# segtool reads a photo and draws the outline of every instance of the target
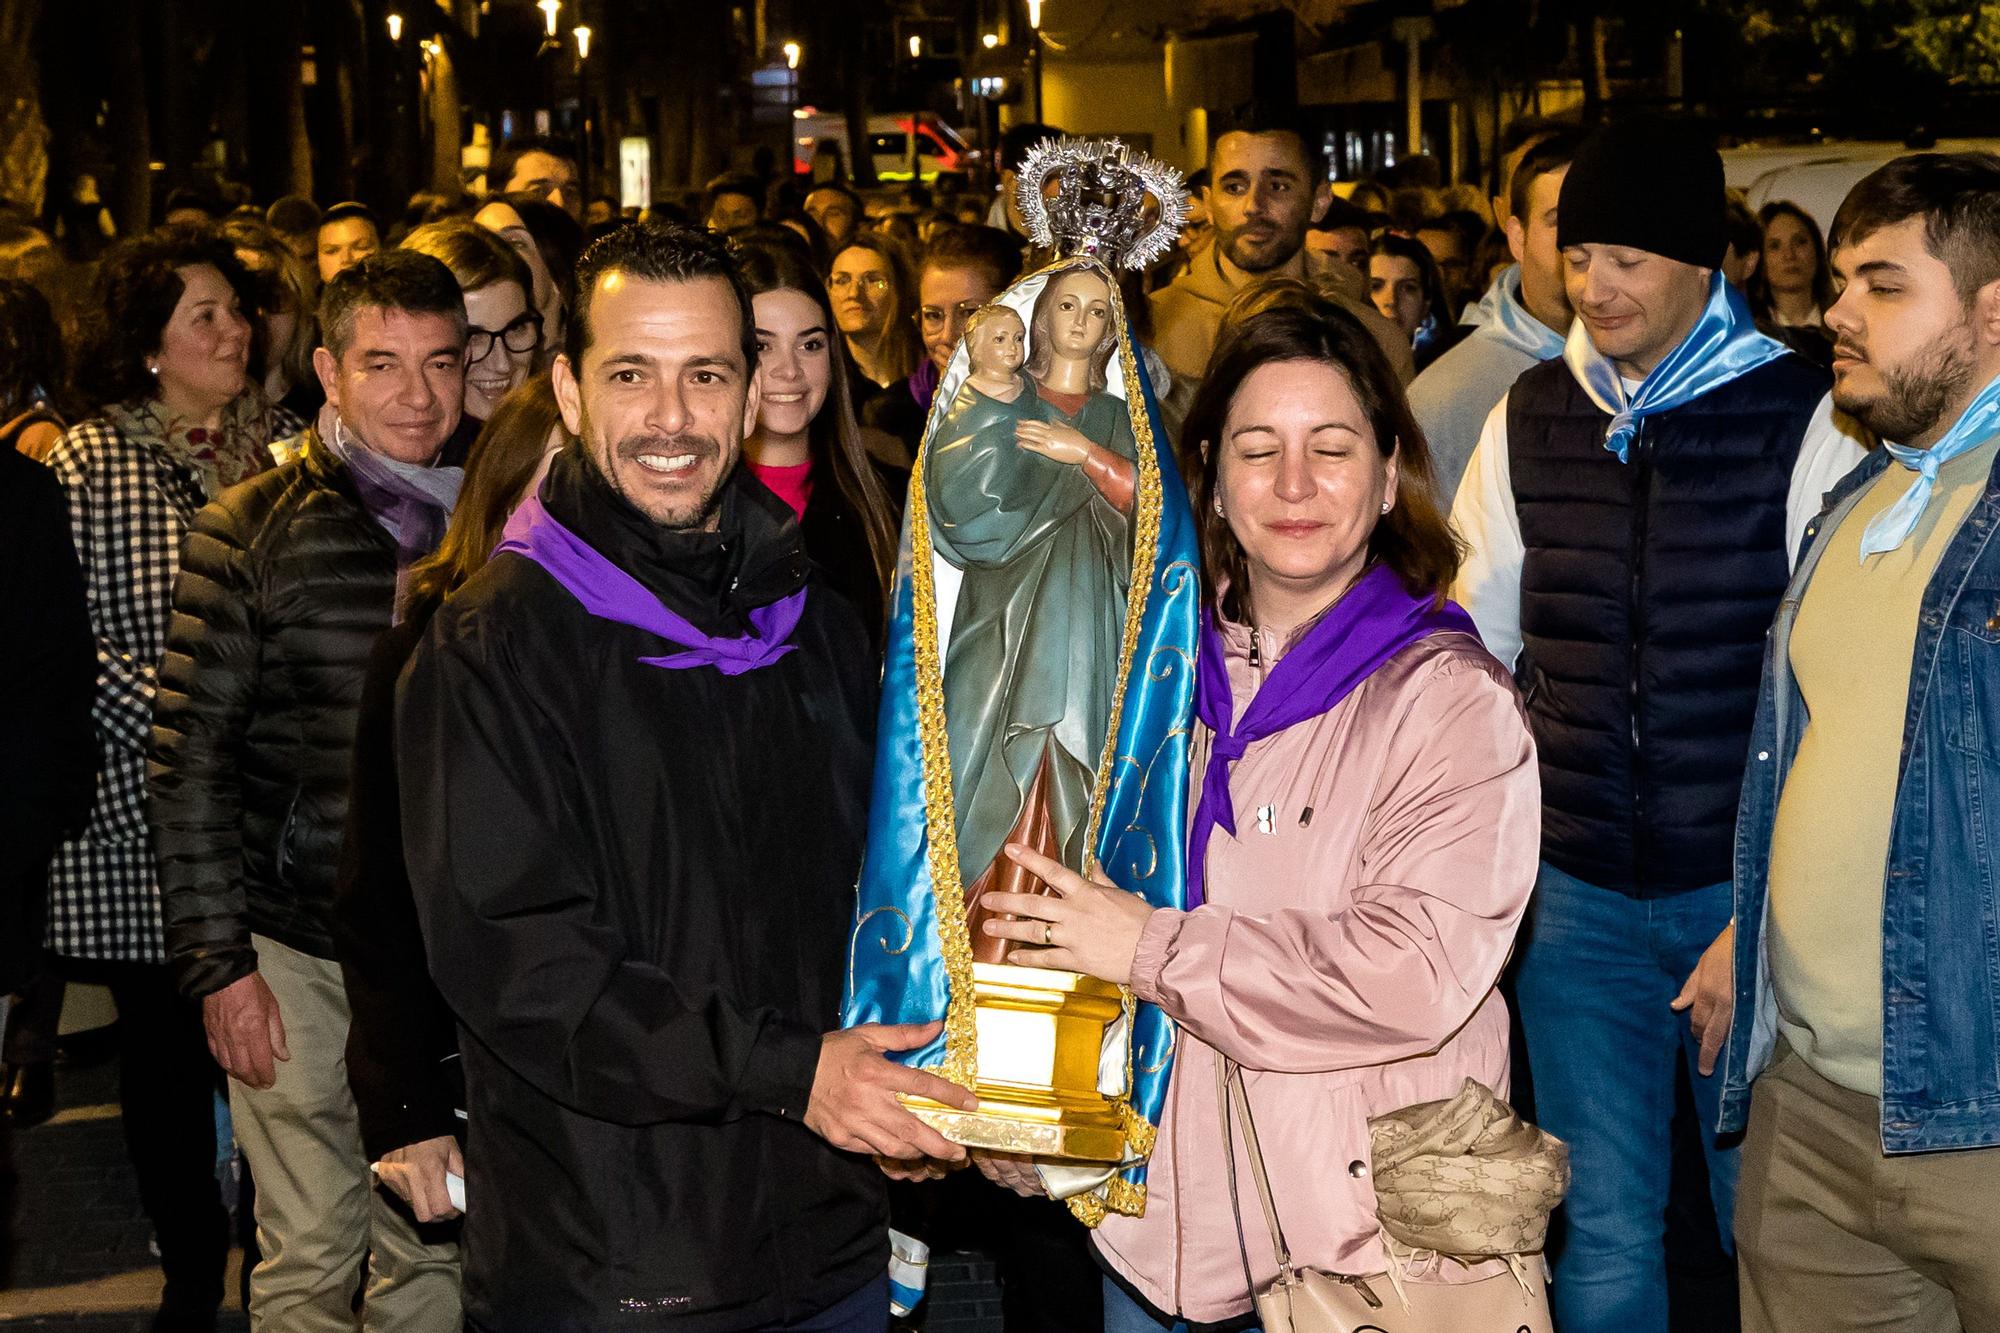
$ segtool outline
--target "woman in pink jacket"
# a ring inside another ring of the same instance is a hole
[[[1273,308],[1246,320],[1218,351],[1186,424],[1204,459],[1195,494],[1210,601],[1202,632],[1189,858],[1190,911],[1158,910],[1105,882],[1090,882],[1018,847],[1007,853],[1055,886],[1055,897],[1009,896],[988,932],[1020,942],[1008,961],[1082,972],[1129,985],[1179,1022],[1178,1048],[1142,1218],[1107,1217],[1095,1239],[1111,1275],[1106,1291],[1107,1333],[1235,1322],[1253,1309],[1226,1172],[1217,1090],[1219,1054],[1240,1064],[1294,1262],[1331,1272],[1372,1276],[1390,1267],[1377,1234],[1367,1119],[1388,1110],[1455,1095],[1468,1075],[1507,1095],[1508,1017],[1496,985],[1536,875],[1540,820],[1534,749],[1513,684],[1458,608],[1444,601],[1461,556],[1435,496],[1428,451],[1375,341],[1343,311]],[[1235,1135],[1249,1269],[1259,1290],[1278,1273],[1239,1132]],[[981,1169],[1023,1191],[1040,1187],[1025,1163],[987,1159]],[[1442,1263],[1418,1276],[1447,1282],[1493,1271]]]

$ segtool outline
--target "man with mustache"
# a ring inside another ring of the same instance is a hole
[[[643,222],[596,241],[577,266],[577,308],[552,376],[565,423],[576,438],[512,518],[494,559],[439,611],[402,684],[398,746],[410,872],[436,982],[461,1022],[468,1109],[465,1301],[471,1329],[881,1330],[888,1311],[886,1196],[875,1164],[964,1157],[896,1101],[905,1092],[971,1109],[969,1093],[884,1055],[931,1041],[934,1029],[837,1026],[868,796],[876,673],[861,618],[809,565],[792,511],[738,463],[759,396],[753,305],[720,237]]]
[[[1555,1319],[1567,1333],[1666,1333],[1665,1231],[1677,1062],[1689,1066],[1721,1238],[1729,1244],[1736,1154],[1717,1145],[1716,1051],[1673,1012],[1688,1003],[1694,967],[1730,918],[1735,816],[1764,640],[1801,536],[1822,495],[1863,456],[1834,415],[1827,374],[1758,332],[1743,299],[1717,272],[1726,247],[1723,170],[1718,153],[1684,121],[1638,119],[1610,124],[1579,145],[1557,196],[1557,240],[1574,320],[1561,353],[1524,371],[1488,417],[1453,506],[1453,522],[1472,550],[1455,589],[1495,656],[1516,665],[1538,750],[1543,786],[1543,866],[1519,951],[1516,989],[1539,1122],[1570,1144],[1575,1178],[1553,1239]]]
[[[1364,275],[1333,255],[1305,247],[1306,232],[1328,209],[1332,195],[1316,142],[1292,126],[1254,121],[1250,127],[1222,134],[1214,143],[1209,164],[1212,181],[1203,194],[1213,232],[1212,244],[1189,260],[1188,268],[1174,282],[1151,296],[1155,349],[1174,376],[1173,405],[1191,402],[1193,389],[1203,375],[1229,305],[1240,292],[1266,279],[1287,278],[1305,282],[1358,318],[1381,345],[1404,383],[1415,377],[1415,364],[1410,341],[1368,302]]]
[[[355,1289],[366,1272],[365,1330],[425,1330],[455,1327],[459,1316],[457,1245],[449,1235],[425,1231],[373,1184],[344,1060],[351,1014],[330,923],[362,684],[374,639],[393,623],[399,585],[410,564],[435,550],[456,497],[461,469],[439,464],[461,417],[467,320],[459,286],[439,260],[398,249],[369,256],[329,280],[318,308],[324,343],[313,355],[328,405],[294,460],[229,489],[198,513],[184,543],[154,710],[148,789],[170,964],[182,993],[200,1004],[211,1050],[228,1074],[234,1132],[257,1184],[256,1217],[263,1255],[248,1283],[252,1328],[296,1333],[355,1329]],[[447,1134],[396,1149],[397,1158],[440,1181],[454,1143]]]
[[[1726,1034],[1722,1127],[1746,1128],[1737,1219],[1745,1330],[1955,1329],[2000,1327],[2000,1256],[1990,1216],[2000,1192],[2000,927],[1989,803],[2000,757],[2000,435],[2000,156],[1966,153],[1909,155],[1880,168],[1855,187],[1836,215],[1829,239],[1841,296],[1829,311],[1836,402],[1878,433],[1886,444],[1836,488],[1806,532],[1806,546],[1769,638],[1739,817],[1735,925],[1702,962],[1694,1013],[1710,1048]]]

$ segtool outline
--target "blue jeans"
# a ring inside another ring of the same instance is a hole
[[[1108,1278],[1104,1280],[1103,1312],[1103,1333],[1188,1333],[1188,1326],[1183,1320],[1169,1324],[1161,1321],[1136,1301],[1117,1283]],[[1242,1333],[1260,1333],[1259,1329],[1253,1326]]]
[[[1533,1082],[1536,1120],[1570,1146],[1573,1183],[1552,1232],[1554,1316],[1563,1333],[1666,1333],[1668,1322],[1664,1237],[1670,1183],[1676,1059],[1687,1061],[1709,1169],[1710,1191],[1723,1244],[1731,1249],[1738,1153],[1715,1142],[1721,1072],[1703,1078],[1694,1068],[1698,1050],[1686,1016],[1669,1008],[1702,954],[1731,919],[1733,886],[1726,882],[1662,898],[1638,899],[1585,883],[1544,863],[1531,904],[1515,989]]]

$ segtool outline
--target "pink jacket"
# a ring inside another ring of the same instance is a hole
[[[1470,635],[1435,635],[1400,652],[1331,711],[1252,745],[1230,776],[1238,836],[1215,832],[1206,864],[1207,903],[1191,912],[1155,912],[1134,957],[1133,989],[1179,1021],[1178,1048],[1142,1217],[1108,1216],[1095,1235],[1104,1258],[1159,1310],[1209,1324],[1250,1309],[1226,1177],[1216,1087],[1218,1049],[1240,1063],[1294,1262],[1355,1275],[1384,1271],[1368,1164],[1368,1117],[1400,1106],[1453,1096],[1468,1075],[1507,1095],[1508,1013],[1495,987],[1537,874],[1541,802],[1534,749],[1518,697],[1506,672]],[[1245,1238],[1257,1286],[1273,1280],[1277,1266],[1239,1132],[1236,1141]],[[1236,715],[1242,716],[1266,668],[1249,665],[1250,629],[1223,625]],[[1208,732],[1198,731],[1193,752],[1196,795],[1207,756]],[[1284,647],[1265,634],[1260,655],[1270,664]],[[1444,1264],[1443,1280],[1466,1270]]]

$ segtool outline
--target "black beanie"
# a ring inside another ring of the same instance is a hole
[[[1579,147],[1559,191],[1558,242],[1561,247],[1595,243],[1634,248],[1704,268],[1719,268],[1726,252],[1726,192],[1722,161],[1712,142],[1689,121],[1644,116],[1607,125],[1592,133]]]

